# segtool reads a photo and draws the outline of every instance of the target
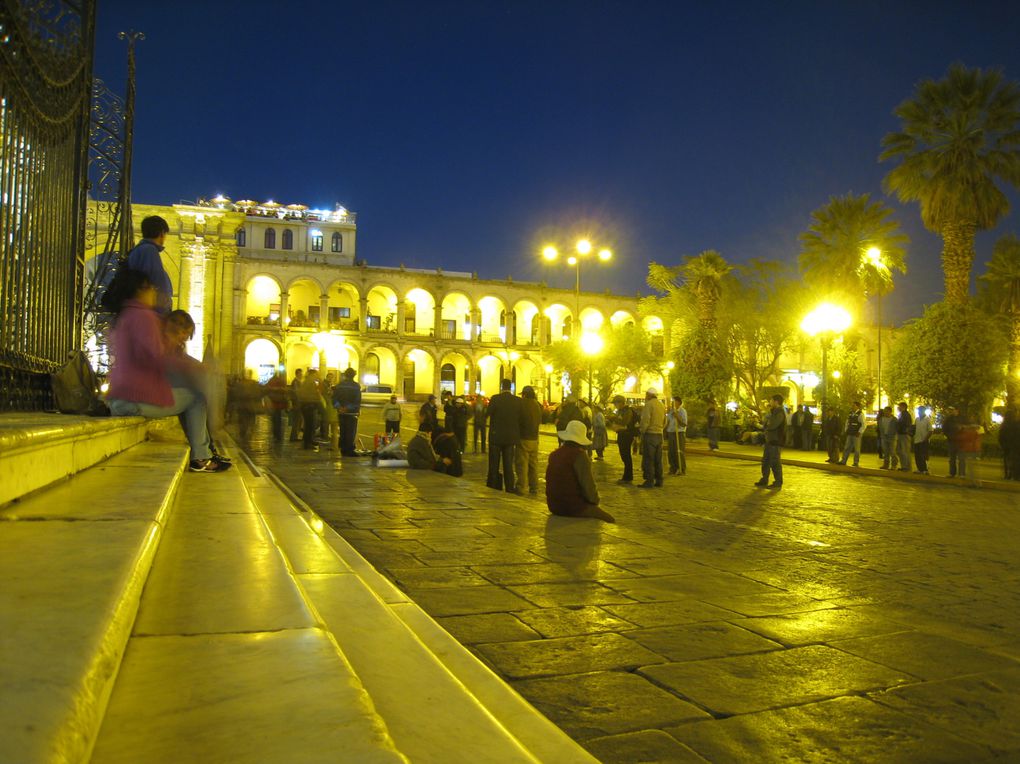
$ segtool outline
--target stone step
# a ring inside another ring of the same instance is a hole
[[[260,478],[244,476],[252,496],[308,599],[355,669],[400,750],[415,762],[584,762],[588,764],[596,760],[522,698],[378,572],[298,498],[277,481],[278,490]]]
[[[186,474],[144,592],[134,628],[92,757],[92,762],[325,762],[329,761],[404,762],[357,675],[303,595],[249,495],[238,468],[222,474]]]
[[[66,478],[146,440],[149,424],[141,417],[95,417],[32,413],[28,414],[9,413],[0,415],[0,507],[59,480]]]
[[[139,599],[186,463],[187,448],[178,444],[140,443],[94,467],[81,471],[84,464],[145,434],[134,421],[96,420],[69,424],[70,436],[23,427],[13,455],[5,449],[0,455],[6,481],[13,463],[34,452],[32,459],[21,463],[23,471],[38,468],[50,475],[78,475],[25,496],[28,478],[19,482],[20,499],[0,509],[0,693],[0,761],[25,763],[57,761],[87,761],[136,615]],[[93,421],[116,426],[90,427]],[[98,443],[90,447],[90,432]]]

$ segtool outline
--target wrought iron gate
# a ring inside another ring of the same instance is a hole
[[[52,408],[48,377],[81,342],[81,311],[84,261],[83,238],[86,203],[86,173],[95,14],[95,0],[0,0],[0,411]]]

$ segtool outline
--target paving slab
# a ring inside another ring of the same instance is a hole
[[[629,638],[672,661],[680,662],[781,649],[780,644],[740,627],[742,620],[735,623],[713,622],[628,631],[624,634]]]
[[[634,628],[633,624],[610,613],[602,607],[594,606],[541,607],[515,613],[518,619],[532,628],[546,638],[623,631]]]
[[[534,679],[521,682],[516,687],[524,697],[574,738],[580,740],[612,734],[661,727],[688,721],[711,718],[704,711],[651,684],[645,677],[623,671],[602,671],[593,673],[546,679]]]
[[[915,681],[910,676],[825,646],[810,646],[756,654],[681,663],[670,663],[642,667],[640,671],[662,686],[670,689],[716,714],[732,715],[813,702],[848,694],[882,689]]]
[[[624,604],[612,604],[604,606],[607,611],[640,627],[649,628],[681,625],[701,622],[720,621],[734,617],[733,612],[698,600],[687,597],[680,599],[664,602]]]
[[[854,608],[819,609],[805,613],[796,613],[778,616],[747,618],[742,623],[743,627],[789,646],[811,644],[859,636],[869,636],[877,634],[889,634],[903,630],[901,624],[871,612],[861,612]]]
[[[438,623],[464,645],[475,645],[493,642],[516,641],[541,638],[541,634],[510,613],[490,613],[486,614],[440,617],[436,619]]]
[[[487,585],[445,589],[420,589],[415,596],[415,601],[431,614],[439,616],[462,615],[476,613],[508,612],[532,607],[530,602],[501,587]]]
[[[885,764],[957,764],[983,761],[989,751],[949,732],[903,714],[890,714],[887,710],[865,698],[847,697],[807,705],[742,715],[705,723],[694,723],[667,729],[672,736],[711,762],[756,762],[782,764],[859,764],[863,762],[881,762]]]
[[[562,674],[575,674],[606,670],[627,670],[664,662],[665,658],[618,634],[609,633],[593,635],[481,645],[476,650],[503,674],[512,678],[535,677]]]
[[[700,756],[687,746],[680,743],[673,737],[666,733],[656,729],[590,739],[583,742],[586,748],[603,762],[631,762],[635,764],[706,764],[707,760]]]

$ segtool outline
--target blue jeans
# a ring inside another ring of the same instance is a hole
[[[847,435],[846,438],[841,463],[845,466],[851,453],[854,457],[853,466],[858,466],[860,457],[861,443],[862,439],[860,435]]]
[[[663,434],[645,433],[642,437],[642,476],[645,483],[654,483],[660,486],[663,482]]]
[[[141,416],[147,418],[161,418],[182,414],[182,423],[191,448],[191,459],[204,460],[211,457],[210,443],[208,431],[206,400],[202,395],[188,388],[176,387],[172,389],[174,403],[170,406],[157,406],[152,404],[115,399],[108,401],[113,416]]]
[[[765,444],[761,464],[762,481],[767,481],[771,470],[775,484],[783,484],[783,477],[781,459],[781,446],[778,444]]]

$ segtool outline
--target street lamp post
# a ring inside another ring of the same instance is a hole
[[[549,403],[551,402],[551,396],[552,378],[553,366],[550,364],[545,364],[544,369],[546,374],[547,386],[547,391],[546,402]]]
[[[821,419],[823,429],[826,425],[827,401],[829,380],[827,366],[827,356],[828,346],[835,337],[845,332],[851,323],[850,314],[843,308],[827,303],[823,303],[812,311],[802,320],[801,329],[813,337],[819,337],[821,343],[822,357],[822,382]]]
[[[602,351],[604,344],[602,337],[593,332],[582,334],[580,341],[580,346],[585,355],[588,356],[588,398],[590,403],[594,404],[593,383],[593,368],[594,358]]]
[[[882,362],[882,346],[881,342],[882,332],[882,288],[885,280],[879,279],[880,283],[876,290],[877,304],[877,374],[878,378],[877,391],[877,408],[882,409],[882,378],[881,374]],[[877,247],[870,247],[865,254],[865,262],[878,273],[888,272],[888,268],[883,261],[881,250]]]
[[[568,265],[573,267],[575,271],[575,313],[572,325],[572,334],[576,335],[577,329],[574,324],[580,324],[579,310],[581,281],[580,268],[581,260],[593,252],[594,247],[588,239],[581,239],[576,242],[575,247],[576,254],[569,256],[566,261]],[[555,245],[548,245],[543,248],[542,255],[547,262],[555,262],[559,257],[559,251]],[[598,251],[597,256],[600,261],[607,262],[612,259],[613,253],[608,248],[603,248]]]

